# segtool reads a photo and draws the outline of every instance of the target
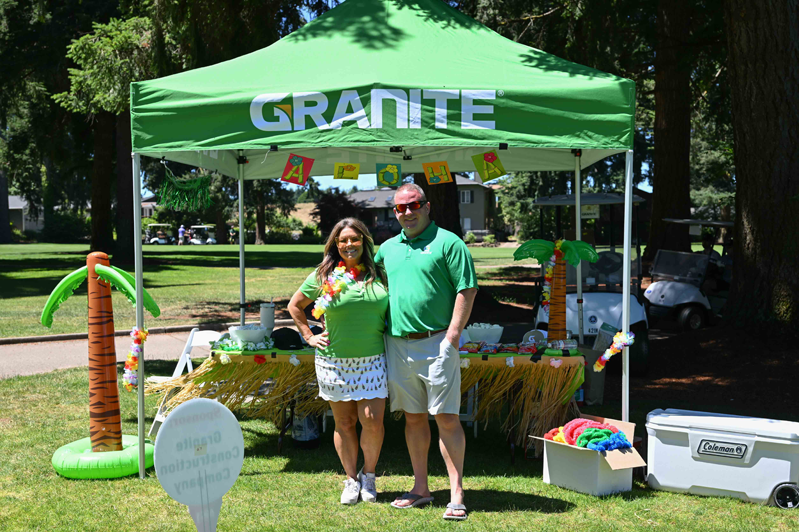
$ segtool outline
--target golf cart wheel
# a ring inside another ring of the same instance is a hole
[[[773,499],[774,505],[783,509],[799,509],[799,487],[794,484],[785,483],[780,485],[774,490]]]
[[[678,321],[683,330],[688,331],[693,331],[698,330],[704,327],[706,323],[706,318],[704,310],[695,306],[689,306],[682,309],[679,314]]]

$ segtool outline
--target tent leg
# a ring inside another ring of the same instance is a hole
[[[136,327],[140,330],[144,328],[143,284],[143,270],[141,216],[142,209],[141,194],[141,175],[140,171],[141,161],[139,154],[133,152],[132,157],[133,161],[132,168],[133,177],[134,219],[135,284],[136,298]],[[142,351],[139,357],[137,376],[138,386],[137,390],[138,402],[137,417],[138,433],[138,448],[139,478],[144,480],[146,467],[145,458],[145,413],[144,408],[145,404],[144,393],[144,345],[141,345]]]
[[[239,200],[239,256],[240,278],[240,325],[245,325],[245,240],[244,217],[244,210],[243,206],[244,198],[243,175],[243,167],[240,160],[237,167],[238,190]],[[239,160],[242,156],[242,152],[239,149]]]
[[[582,236],[581,227],[581,150],[573,150],[575,157],[575,196],[576,200],[575,209],[575,225],[576,231],[575,240],[580,241]],[[584,344],[583,307],[582,264],[580,261],[576,268],[577,274],[576,278],[577,290],[578,322],[578,336],[580,345]]]
[[[622,331],[627,334],[630,329],[630,297],[631,271],[631,258],[632,244],[631,239],[633,194],[632,189],[633,151],[629,149],[626,153],[625,176],[624,232],[623,294],[622,319]],[[622,352],[622,421],[629,421],[629,348],[625,347]]]

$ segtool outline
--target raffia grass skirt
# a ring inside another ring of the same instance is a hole
[[[386,355],[382,354],[368,357],[347,358],[325,357],[316,354],[315,359],[316,376],[319,388],[319,397],[327,401],[358,401],[367,399],[388,398]]]

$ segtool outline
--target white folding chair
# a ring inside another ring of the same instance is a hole
[[[151,376],[146,379],[146,382],[152,384],[159,384],[181,376],[185,367],[188,373],[193,372],[193,365],[190,356],[193,347],[200,346],[209,347],[211,342],[217,341],[221,337],[221,333],[214,331],[201,331],[197,328],[193,328],[190,333],[181,355],[171,376]],[[171,398],[174,393],[177,393],[177,389],[173,389],[169,392],[164,394],[159,406],[155,419],[148,432],[148,436],[155,436],[167,415],[165,408],[166,401]]]

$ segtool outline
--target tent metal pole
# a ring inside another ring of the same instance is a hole
[[[626,153],[625,176],[624,232],[623,295],[622,318],[622,329],[624,333],[628,333],[630,328],[630,297],[631,271],[631,258],[632,244],[631,239],[633,194],[632,189],[633,157],[633,151],[629,149]],[[630,373],[629,362],[629,348],[625,347],[622,352],[622,421],[629,421],[629,377]]]
[[[575,207],[575,221],[576,233],[575,240],[580,241],[582,236],[581,229],[581,150],[573,150],[575,157],[575,196],[576,200]],[[576,278],[577,290],[578,322],[578,336],[580,345],[584,345],[583,324],[582,265],[580,261],[576,268],[577,274]]]
[[[141,190],[141,175],[140,171],[141,163],[140,155],[132,152],[134,227],[135,284],[136,298],[136,327],[140,330],[144,328],[143,285],[143,270],[141,216],[142,211]],[[142,351],[139,357],[137,376],[138,386],[137,390],[138,402],[137,416],[138,434],[138,450],[139,478],[144,480],[146,467],[145,458],[145,427],[144,368],[145,360],[144,353],[144,345],[141,345]]]
[[[243,156],[242,151],[238,151],[239,160],[237,166],[238,191],[239,201],[239,256],[240,278],[240,325],[245,325],[245,246],[244,213],[243,203],[244,199],[243,174],[243,164],[241,160]]]

